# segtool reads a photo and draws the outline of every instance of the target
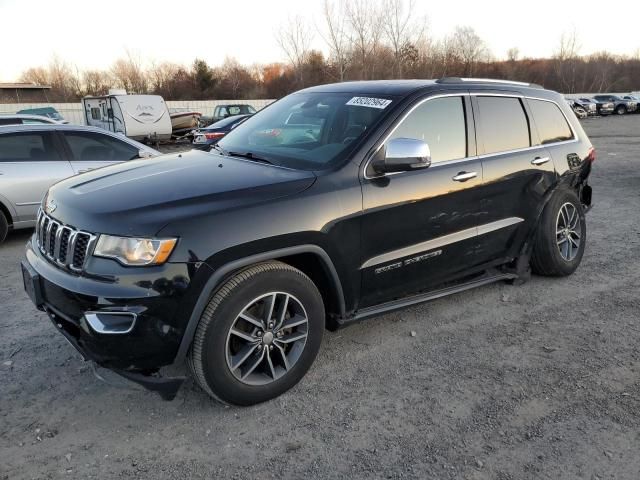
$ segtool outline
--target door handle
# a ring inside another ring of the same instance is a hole
[[[530,163],[537,166],[542,165],[550,161],[550,157],[535,157]]]
[[[452,180],[460,182],[464,182],[470,179],[477,177],[477,172],[461,172],[452,178]]]

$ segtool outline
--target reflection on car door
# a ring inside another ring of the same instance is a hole
[[[389,138],[414,138],[427,142],[431,148],[432,166],[423,169],[378,177],[363,179],[362,258],[362,283],[361,308],[431,288],[473,266],[475,261],[477,214],[480,199],[479,187],[482,182],[481,162],[475,155],[475,144],[470,102],[466,94],[429,99],[418,103],[393,132]]]
[[[10,201],[16,213],[15,222],[34,222],[38,208],[47,190],[53,183],[73,175],[73,170],[70,164],[62,154],[62,149],[54,133],[50,132],[29,131],[0,134],[0,193]]]
[[[129,144],[110,135],[93,132],[65,131],[63,134],[71,154],[71,164],[76,174],[83,173],[90,170],[138,158],[139,151],[136,147]]]

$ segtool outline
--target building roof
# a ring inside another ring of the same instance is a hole
[[[13,90],[18,89],[51,89],[52,87],[48,85],[37,85],[32,83],[20,82],[15,83],[0,83],[0,89],[9,89]]]

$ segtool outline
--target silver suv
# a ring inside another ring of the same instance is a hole
[[[114,134],[97,128],[67,125],[12,125],[0,126],[0,242],[4,241],[9,230],[34,227],[37,210],[45,193],[51,185],[65,178],[104,166],[136,159],[157,156],[160,152],[118,134]]]

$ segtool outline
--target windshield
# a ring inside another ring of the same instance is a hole
[[[311,170],[323,169],[344,159],[362,136],[380,119],[384,110],[390,107],[393,97],[382,97],[356,96],[346,93],[316,93],[310,92],[290,95],[262,110],[244,122],[218,143],[225,152],[264,158],[274,164],[291,168]]]

